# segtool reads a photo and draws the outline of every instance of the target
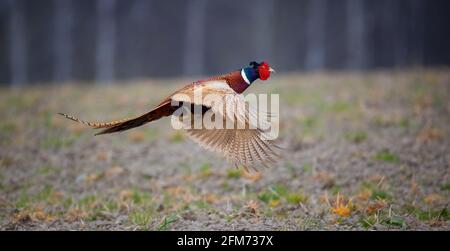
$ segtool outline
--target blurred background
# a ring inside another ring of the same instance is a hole
[[[44,83],[62,83],[72,81],[94,83],[112,83],[119,80],[188,76],[192,77],[225,73],[243,66],[252,60],[267,60],[280,71],[345,70],[368,70],[380,68],[401,68],[423,66],[441,66],[450,64],[450,2],[443,0],[382,0],[378,1],[362,0],[251,0],[247,1],[231,0],[192,0],[188,1],[138,0],[121,1],[115,0],[40,0],[0,0],[0,85],[17,86]]]

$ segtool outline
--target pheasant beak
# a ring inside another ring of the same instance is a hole
[[[273,68],[269,67],[269,72],[273,73],[277,73],[276,72]]]

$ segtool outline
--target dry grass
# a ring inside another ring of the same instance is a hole
[[[365,74],[298,74],[278,75],[267,83],[256,83],[249,91],[281,93],[281,137],[285,158],[277,167],[257,174],[249,174],[228,165],[220,156],[204,151],[186,138],[184,133],[171,130],[169,118],[126,133],[94,137],[92,131],[56,116],[57,111],[75,114],[86,120],[108,120],[135,115],[147,110],[186,81],[180,80],[144,82],[105,87],[67,85],[60,87],[42,87],[23,90],[0,90],[0,229],[48,229],[205,230],[233,230],[376,229],[416,230],[423,229],[450,229],[449,197],[450,191],[450,71],[440,70],[371,73]]]

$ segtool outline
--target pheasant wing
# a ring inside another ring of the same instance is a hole
[[[280,156],[277,151],[278,147],[267,132],[267,129],[263,130],[257,119],[257,114],[253,108],[247,103],[242,95],[238,94],[231,89],[225,81],[208,81],[183,90],[170,97],[173,101],[186,102],[193,104],[212,108],[209,112],[215,113],[211,117],[217,120],[222,120],[224,124],[229,125],[227,119],[232,121],[232,128],[227,127],[223,129],[209,128],[194,128],[191,119],[190,126],[187,130],[188,135],[196,142],[207,149],[222,153],[228,160],[247,169],[249,167],[255,168],[261,165],[267,167],[275,163]],[[264,125],[266,129],[268,125]]]

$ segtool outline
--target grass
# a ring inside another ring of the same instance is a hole
[[[363,181],[361,184],[361,191],[367,191],[369,194],[369,198],[373,200],[393,201],[393,197],[390,192],[383,188],[383,186],[379,184],[375,184],[374,182]]]
[[[229,179],[237,179],[241,177],[243,173],[242,169],[241,168],[239,169],[233,168],[235,169],[229,168],[231,169],[227,169],[226,176]]]
[[[10,134],[14,133],[18,130],[18,126],[14,123],[13,122],[9,122],[5,121],[7,122],[0,122],[0,133],[5,134]]]
[[[77,136],[73,134],[68,136],[62,136],[50,133],[50,134],[45,137],[41,143],[42,147],[46,149],[57,149],[64,148],[72,146],[78,137]]]
[[[134,211],[129,214],[129,219],[131,222],[131,223],[140,227],[140,229],[145,230],[149,230],[149,225],[152,219],[152,214],[150,211],[146,210],[136,210],[138,211]]]
[[[376,219],[373,217],[367,217],[361,216],[358,221],[359,224],[365,228],[368,229],[372,227],[376,224]]]
[[[297,119],[297,120],[299,124],[300,132],[297,136],[299,139],[308,138],[315,140],[322,139],[324,136],[324,126],[323,121],[319,118],[322,118],[319,116],[304,116]]]
[[[18,131],[18,127],[15,123],[9,122],[0,122],[0,145],[1,143],[5,144],[9,144],[14,140],[14,136],[17,132]]]
[[[148,206],[152,205],[152,195],[148,192],[144,192],[140,189],[138,188],[133,188],[131,192],[131,194],[129,200],[136,205],[144,206]]]
[[[168,227],[178,219],[178,215],[174,214],[167,216],[163,218],[162,222],[157,226],[156,230],[161,231],[167,230]]]
[[[288,203],[296,205],[300,203],[304,203],[308,201],[308,197],[302,192],[298,192],[300,193],[291,193],[287,194],[285,198]]]
[[[148,127],[143,130],[145,137],[146,140],[153,140],[157,139],[157,138],[159,135],[159,130],[156,128],[152,127]]]
[[[61,171],[62,170],[56,167],[50,166],[43,166],[39,168],[36,173],[42,175],[46,175],[54,173],[57,173]]]
[[[313,172],[313,165],[310,163],[307,163],[303,164],[303,170],[304,172],[309,174]]]
[[[174,143],[179,143],[184,141],[185,140],[185,136],[182,132],[178,130],[178,131],[175,132],[171,134],[170,139],[171,142]]]
[[[212,172],[211,168],[211,164],[207,163],[203,163],[205,164],[201,165],[200,169],[200,173],[202,176],[203,177],[207,177],[211,176]]]
[[[278,184],[270,187],[257,195],[257,199],[273,207],[282,204],[291,204],[296,205],[300,203],[306,203],[308,200],[308,196],[302,191],[291,191],[283,185]]]
[[[31,203],[31,197],[26,193],[22,191],[17,200],[15,203],[15,207],[19,209],[25,208],[29,206]]]
[[[432,209],[424,209],[417,207],[412,207],[407,211],[412,214],[418,219],[422,221],[428,221],[437,219],[446,220],[446,221],[450,220],[450,210],[446,207],[440,210]]]
[[[280,197],[278,195],[271,192],[263,192],[258,195],[258,199],[268,204],[269,203],[272,201],[279,200]]]
[[[79,200],[78,205],[88,208],[92,206],[92,205],[98,201],[98,199],[96,195],[90,194],[92,195],[87,195],[83,197],[83,198]]]
[[[46,184],[43,189],[36,195],[36,199],[39,201],[47,201],[50,196],[53,192],[53,187],[54,186]]]
[[[336,101],[334,102],[333,102],[326,107],[326,110],[331,112],[340,113],[349,111],[352,107],[352,104],[348,102],[342,101]]]
[[[333,185],[330,189],[330,191],[332,195],[336,195],[340,193],[341,191],[341,187],[337,186],[338,185]]]
[[[399,157],[393,153],[388,150],[389,149],[385,149],[377,153],[374,157],[375,160],[380,161],[391,163],[398,163],[399,161]]]
[[[53,193],[54,191],[53,186],[48,184],[44,185],[44,187],[36,193],[32,193],[30,190],[31,184],[22,184],[21,191],[20,189],[20,194],[15,202],[15,207],[21,209],[29,207],[32,205],[40,203],[49,203],[49,199]]]
[[[450,183],[446,183],[442,185],[441,188],[443,190],[450,190]]]
[[[410,127],[411,123],[409,119],[405,117],[404,117],[400,119],[399,124],[398,122],[399,127],[406,128]]]
[[[358,144],[364,142],[368,137],[367,133],[364,131],[360,131],[362,130],[358,131],[349,132],[345,134],[345,138],[351,142]]]
[[[404,218],[399,216],[388,216],[386,212],[382,212],[384,213],[374,216],[361,217],[358,221],[360,225],[367,229],[372,228],[376,223],[380,224],[385,225],[389,227],[405,229],[407,226],[406,222]]]
[[[392,199],[391,195],[387,192],[382,190],[373,190],[372,193],[371,198],[375,200],[376,199],[384,200],[388,200]]]
[[[315,117],[309,116],[311,117],[304,117],[299,120],[299,121],[302,125],[305,130],[310,130],[317,126],[318,124],[318,119]]]
[[[205,209],[210,208],[210,204],[206,201],[202,199],[201,200],[197,200],[193,202],[193,205],[198,209]]]

